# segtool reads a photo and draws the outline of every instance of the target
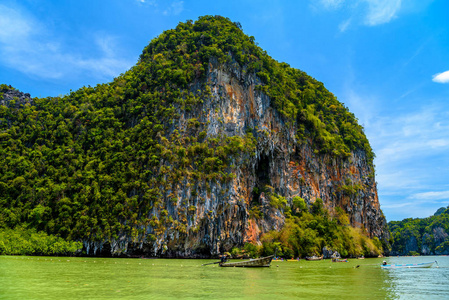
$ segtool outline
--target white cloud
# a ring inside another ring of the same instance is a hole
[[[345,32],[349,26],[351,22],[351,18],[339,24],[339,28],[340,32]]]
[[[109,79],[128,69],[133,63],[115,56],[116,44],[114,38],[104,34],[100,37],[93,37],[89,43],[96,44],[98,53],[96,58],[91,58],[91,53],[82,54],[77,52],[72,46],[68,44],[48,30],[43,23],[38,21],[26,12],[13,8],[0,5],[0,50],[0,63],[31,76],[49,79],[58,79],[69,76],[83,76],[87,74],[100,80]],[[88,59],[82,56],[89,56]]]
[[[163,14],[167,16],[168,15],[179,15],[184,9],[183,4],[185,3],[182,1],[173,1],[168,8],[164,10]]]
[[[150,0],[135,0],[140,3],[142,4],[140,5],[144,5],[153,7],[155,13],[161,14],[165,16],[169,16],[178,15],[184,11],[184,1],[176,0],[172,1]]]
[[[402,203],[398,203],[382,205],[382,208],[394,209],[408,207],[414,204],[413,202],[400,202]]]
[[[136,0],[137,2],[148,5],[156,6],[157,4],[157,0]]]
[[[16,42],[27,37],[35,30],[36,26],[29,20],[27,20],[22,16],[15,10],[0,4],[0,43],[5,43],[9,41]]]
[[[319,3],[325,10],[341,10],[341,14],[344,15],[347,20],[339,24],[339,31],[344,32],[350,24],[355,23],[348,20],[356,18],[357,22],[369,26],[374,26],[387,23],[394,19],[401,8],[402,0],[321,0]]]
[[[348,75],[348,80],[345,84],[343,99],[347,103],[349,107],[351,112],[355,113],[360,122],[363,127],[369,127],[371,122],[375,121],[374,117],[378,112],[379,105],[379,101],[372,95],[361,94],[352,87],[356,84],[354,75],[351,67],[348,67],[349,74]]]
[[[397,220],[402,220],[411,216],[416,217],[423,218],[431,216],[441,207],[447,207],[449,203],[449,191],[431,191],[427,192],[423,192],[411,194],[405,197],[402,195],[387,196],[383,197],[382,206],[383,212],[387,211],[390,218],[388,221]]]
[[[423,107],[421,111],[391,118],[378,118],[367,131],[374,137],[370,140],[376,149],[376,165],[381,168],[390,169],[398,165],[409,170],[419,161],[431,156],[440,154],[449,151],[449,124],[444,113],[438,111],[437,107]],[[415,172],[414,177],[418,176]]]
[[[449,71],[447,71],[433,75],[433,77],[432,81],[439,83],[449,83]]]
[[[375,96],[377,92],[361,92],[354,80],[349,73],[343,94],[341,98],[365,127],[365,132],[376,155],[375,162],[379,197],[384,213],[393,219],[401,219],[412,216],[426,217],[434,213],[440,206],[447,206],[447,192],[433,192],[437,190],[448,190],[447,180],[449,173],[447,166],[449,162],[447,155],[449,151],[449,112],[442,104],[438,104],[430,99],[425,99],[421,102],[426,104],[408,111],[382,111],[383,101]]]
[[[449,150],[449,122],[446,114],[441,108],[429,106],[421,107],[419,111],[393,117],[378,117],[372,122],[367,130],[370,141],[377,155],[375,160],[379,194],[382,203],[389,214],[401,214],[394,209],[394,205],[399,205],[404,202],[410,203],[406,207],[408,215],[420,216],[424,217],[431,214],[444,203],[438,200],[449,199],[447,192],[432,192],[436,188],[444,188],[445,181],[441,178],[447,178],[447,170],[444,166],[448,161],[444,158]],[[404,210],[402,214],[406,215]]]
[[[440,200],[449,199],[449,191],[432,191],[430,192],[426,192],[413,194],[410,198],[414,199],[423,200]]]
[[[390,22],[395,17],[401,6],[401,0],[361,0],[368,5],[368,10],[366,13],[365,24],[372,26],[378,25]]]
[[[412,187],[417,188],[422,187],[419,182],[419,179],[414,176],[410,176],[408,170],[398,170],[393,168],[389,169],[383,168],[382,169],[376,168],[378,172],[381,171],[376,177],[376,181],[378,182],[378,186],[379,192],[385,195],[403,195],[403,190],[408,190]]]
[[[404,205],[399,206],[391,205],[382,205],[383,211],[387,210],[391,210],[390,217],[391,218],[387,218],[387,221],[395,221],[402,220],[406,218],[410,218],[412,216],[415,218],[425,218],[433,215],[439,207],[447,206],[447,203],[417,203],[413,202],[409,203],[408,202]]]
[[[326,8],[330,8],[334,9],[340,6],[345,0],[320,0],[321,4]]]
[[[429,140],[427,143],[428,146],[433,149],[442,148],[446,148],[449,144],[449,140],[447,139],[435,139],[433,140]]]

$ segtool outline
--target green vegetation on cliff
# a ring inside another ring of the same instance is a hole
[[[324,247],[329,250],[336,251],[343,257],[358,257],[363,255],[367,257],[377,256],[383,253],[383,246],[381,241],[376,237],[370,240],[362,230],[350,226],[348,216],[341,208],[337,208],[334,213],[331,214],[324,208],[322,200],[318,198],[309,209],[304,200],[299,197],[294,197],[292,209],[287,209],[286,214],[287,219],[284,227],[279,231],[272,231],[264,235],[261,241],[263,245],[259,246],[246,244],[244,248],[240,250],[236,248],[233,254],[241,254],[242,252],[251,256],[272,255],[277,247],[277,255],[282,257],[289,258],[303,257],[315,255],[320,256]]]
[[[426,218],[410,218],[399,221],[392,221],[388,223],[389,228],[391,232],[392,244],[392,254],[399,255],[414,255],[418,254],[429,255],[449,254],[449,207],[447,208],[442,207],[433,216]]]
[[[225,18],[206,16],[195,22],[187,21],[155,38],[144,50],[136,66],[107,84],[100,84],[95,87],[84,87],[63,97],[34,98],[31,103],[10,99],[0,107],[0,228],[14,228],[24,226],[69,240],[110,241],[122,235],[128,236],[136,243],[150,241],[170,228],[185,234],[197,204],[193,199],[202,191],[210,192],[212,182],[230,182],[235,176],[236,165],[242,164],[244,155],[252,155],[257,144],[250,127],[243,136],[207,135],[207,123],[198,121],[202,111],[202,103],[212,95],[205,79],[212,58],[224,63],[236,62],[248,73],[256,74],[260,80],[256,88],[270,96],[273,105],[290,124],[297,124],[297,140],[304,142],[311,142],[317,153],[328,153],[334,156],[347,157],[351,150],[364,149],[372,165],[373,154],[362,128],[352,114],[322,84],[301,71],[274,60],[254,42],[254,38],[245,35],[239,25]],[[192,198],[183,198],[172,193],[178,186],[188,182]],[[285,229],[300,227],[300,222],[307,222],[305,213],[300,219],[292,218]],[[0,100],[14,89],[2,84],[0,88]],[[177,206],[178,216],[174,219],[168,212]],[[180,120],[181,115],[190,117],[186,120]]]
[[[373,153],[368,141],[354,115],[327,90],[324,85],[300,70],[292,68],[287,64],[277,62],[255,43],[254,37],[245,35],[241,29],[239,23],[233,23],[226,18],[206,16],[201,18],[196,22],[189,21],[180,24],[174,29],[165,32],[151,42],[144,50],[140,58],[140,63],[133,69],[150,71],[151,76],[146,76],[146,86],[156,82],[162,87],[169,89],[167,82],[176,83],[178,87],[185,88],[192,82],[204,76],[211,58],[216,57],[222,63],[230,62],[234,60],[248,73],[255,73],[262,82],[256,87],[271,97],[273,106],[290,121],[299,123],[298,139],[312,138],[318,151],[327,152],[340,156],[347,156],[351,150],[359,148],[364,149],[372,161]]]

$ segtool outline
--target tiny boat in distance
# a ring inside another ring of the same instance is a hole
[[[332,262],[348,262],[348,260],[346,259],[336,258],[332,258]]]
[[[301,260],[298,258],[294,259],[296,258],[290,258],[292,259],[287,259],[287,261],[292,262],[298,262]]]
[[[224,262],[219,264],[220,267],[270,267],[271,262],[274,256],[270,256],[243,261],[229,262]]]
[[[427,262],[425,263],[406,264],[382,264],[381,267],[383,269],[389,269],[408,268],[430,268],[436,262]]]
[[[323,256],[318,256],[320,257],[316,256],[312,256],[310,257],[305,257],[305,259],[309,261],[313,261],[322,260],[323,258]]]

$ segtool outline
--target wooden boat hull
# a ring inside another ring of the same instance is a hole
[[[390,265],[381,265],[381,268],[384,269],[389,269],[408,268],[430,268],[435,263],[433,262],[429,262],[425,263],[409,264],[402,264],[396,265],[398,264]]]
[[[332,262],[348,262],[348,260],[346,259],[332,259]]]
[[[254,259],[253,259],[246,261],[228,262],[219,264],[220,267],[270,267],[271,262],[273,258],[273,256],[270,256],[266,257]]]

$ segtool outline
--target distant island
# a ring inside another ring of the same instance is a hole
[[[392,221],[388,223],[389,229],[391,230],[392,246],[391,255],[449,255],[449,208],[442,207],[436,211],[434,215],[426,218],[408,218],[401,221]]]
[[[227,252],[237,256],[271,255],[275,247],[283,257],[302,257],[314,255],[354,257],[388,254],[391,248],[389,230],[378,200],[372,149],[355,116],[321,83],[302,71],[275,60],[256,44],[254,37],[245,35],[240,24],[219,16],[204,16],[194,22],[190,20],[162,33],[145,47],[136,65],[110,82],[82,88],[62,97],[34,98],[6,84],[0,87],[0,254],[82,255],[199,258],[214,257]]]

